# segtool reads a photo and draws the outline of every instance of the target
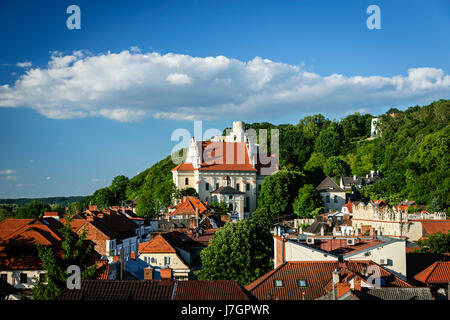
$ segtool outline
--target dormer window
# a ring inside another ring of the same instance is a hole
[[[298,287],[306,287],[307,285],[307,284],[306,280],[297,280]]]
[[[283,287],[283,281],[281,280],[274,280],[274,286],[277,287]]]

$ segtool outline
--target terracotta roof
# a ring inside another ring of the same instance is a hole
[[[387,300],[391,301],[396,300],[434,300],[430,288],[380,288],[376,289],[364,290],[360,293],[355,292],[360,299],[369,300]]]
[[[422,227],[424,232],[424,236],[429,236],[435,233],[440,232],[441,232],[445,234],[449,232],[450,228],[450,220],[436,220],[434,221],[422,221]]]
[[[254,298],[247,290],[239,285],[236,281],[222,280],[200,281],[194,280],[178,281],[175,287],[175,282],[166,280],[117,280],[113,281],[97,280],[81,280],[81,289],[64,290],[55,300],[221,300],[249,300]]]
[[[186,197],[186,198],[176,205],[176,209],[171,213],[170,212],[169,216],[177,215],[175,214],[182,215],[195,215],[196,213],[196,208],[198,208],[198,214],[202,214],[212,209],[208,206],[208,204],[195,197]]]
[[[340,263],[337,261],[298,261],[294,262],[288,262],[281,265],[253,282],[246,287],[257,299],[266,300],[312,300],[320,298],[328,293],[326,286],[331,282],[333,270],[343,265],[349,270],[361,275],[363,266],[374,265],[378,265],[371,261],[348,261],[344,263]],[[409,283],[405,282],[380,266],[380,273],[385,282],[385,287],[412,287]],[[300,287],[297,282],[299,280],[306,280],[306,287]],[[282,280],[282,287],[275,287],[274,280]]]
[[[338,185],[337,185],[335,181],[328,176],[315,188],[319,191],[323,191],[342,192],[346,192]]]
[[[43,216],[46,217],[58,217],[59,215],[59,213],[57,212],[44,212]]]
[[[253,167],[250,161],[245,143],[233,142],[203,142],[201,152],[204,157],[203,161],[200,166],[199,171],[257,171],[257,169]],[[194,170],[193,164],[181,163],[171,171],[190,171]]]
[[[428,284],[433,284],[450,283],[450,261],[439,261],[434,263],[413,277],[418,281]]]
[[[42,261],[37,257],[0,257],[0,270],[42,270]]]
[[[148,280],[144,281],[132,280],[81,280],[81,289],[64,290],[55,300],[170,300],[173,292],[174,282],[162,280]]]
[[[176,251],[174,247],[167,241],[163,235],[159,235],[147,242],[139,243],[138,251],[140,254],[145,253],[176,253]]]
[[[174,297],[174,300],[251,300],[255,299],[248,291],[233,280],[191,280],[187,281],[178,281]]]
[[[43,220],[37,219],[7,219],[0,224],[0,243],[17,246],[25,245],[34,245],[38,243],[44,245],[55,245],[61,241],[61,237]]]
[[[349,201],[349,202],[342,206],[347,208],[349,213],[353,213],[353,203]]]

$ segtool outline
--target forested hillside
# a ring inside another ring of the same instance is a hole
[[[295,194],[306,184],[316,185],[327,175],[337,178],[346,175],[366,175],[372,170],[379,170],[384,176],[384,181],[362,188],[361,195],[366,199],[383,199],[391,203],[396,203],[405,199],[413,200],[434,210],[448,210],[450,204],[449,147],[450,125],[450,100],[441,100],[424,107],[415,106],[403,111],[391,108],[384,114],[379,116],[379,129],[382,135],[375,139],[369,138],[372,115],[356,113],[345,117],[339,121],[328,119],[319,114],[303,118],[296,124],[283,124],[277,126],[266,122],[247,124],[246,128],[269,129],[269,138],[271,129],[279,129],[280,153],[280,165],[283,171],[291,171],[297,174],[280,175],[283,181],[294,181],[291,185],[281,186],[291,194]],[[97,190],[94,194],[73,206],[74,210],[94,203],[102,207],[120,203],[130,199],[139,200],[138,212],[150,216],[162,207],[167,207],[171,202],[171,195],[175,190],[170,169],[175,166],[169,156],[131,179],[123,176],[116,177],[110,187]],[[285,210],[292,210],[292,196],[289,196],[289,203],[285,204]],[[266,180],[264,184],[278,184],[275,178]],[[300,175],[304,177],[300,180],[287,178]],[[263,184],[262,197],[265,188]]]

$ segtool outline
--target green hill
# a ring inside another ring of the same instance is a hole
[[[261,129],[268,129],[270,138],[270,130],[279,129],[280,155],[280,165],[282,169],[302,171],[305,175],[307,182],[316,185],[326,175],[337,177],[344,175],[366,175],[372,170],[380,170],[384,176],[384,181],[362,188],[361,193],[365,199],[383,199],[392,203],[407,199],[415,200],[419,204],[426,205],[434,210],[441,209],[448,210],[450,203],[450,167],[449,139],[450,133],[450,100],[440,100],[423,107],[415,106],[403,111],[393,108],[389,109],[385,114],[379,116],[381,136],[375,139],[369,139],[372,115],[355,113],[347,116],[339,121],[328,119],[319,114],[303,118],[295,125],[290,124],[274,125],[266,122],[247,124],[246,128]],[[175,191],[170,170],[175,166],[169,156],[131,179],[121,176],[122,183],[114,183],[109,187],[97,190],[95,194],[82,200],[84,208],[89,202],[104,206],[128,199],[137,199],[147,211],[155,212],[160,207],[167,207],[171,202],[171,194]],[[115,198],[115,194],[123,194],[123,199]]]

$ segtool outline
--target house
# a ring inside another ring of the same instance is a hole
[[[188,187],[194,188],[199,195],[199,200],[209,202],[227,200],[227,204],[231,205],[230,212],[235,212],[241,219],[248,218],[252,212],[256,209],[257,199],[264,178],[278,171],[278,161],[274,155],[263,154],[248,131],[245,131],[245,124],[240,121],[234,121],[232,131],[226,136],[218,136],[208,141],[197,141],[193,137],[190,143],[185,160],[172,169],[173,181],[177,189],[181,190]],[[230,187],[225,190],[228,194],[233,188],[233,199],[229,196],[224,198],[221,187]]]
[[[305,229],[303,233],[309,235],[333,235],[352,236],[352,223],[349,214],[345,214],[340,212],[331,212],[333,213],[320,214],[316,216],[314,222]]]
[[[382,181],[383,178],[378,170],[376,172],[372,170],[369,172],[371,173],[364,176],[355,176],[357,175],[349,176],[345,176],[340,178],[340,187],[344,190],[351,190],[353,185],[357,190],[358,190],[367,185],[369,185],[377,182]]]
[[[298,235],[286,235],[275,232],[274,237],[274,266],[277,267],[285,262],[294,261],[344,261],[365,260],[369,259],[380,265],[390,272],[403,279],[406,279],[406,247],[405,240],[394,238],[375,236],[309,236],[300,234]]]
[[[371,227],[377,235],[381,235],[406,239],[410,241],[416,241],[438,231],[447,232],[450,230],[450,221],[446,219],[446,215],[444,212],[431,214],[425,212],[409,214],[404,205],[390,206],[381,201],[372,201],[367,204],[361,202],[352,204],[352,222],[354,233],[358,232],[361,233],[363,229],[369,230]]]
[[[200,252],[205,246],[204,244],[194,240],[196,239],[178,231],[170,232],[158,235],[148,242],[140,243],[138,250],[138,259],[144,261],[147,268],[153,268],[156,279],[160,279],[162,270],[170,268],[173,272],[173,277],[178,280],[186,280],[193,277],[193,271],[199,268],[201,263],[200,258]]]
[[[210,300],[222,301],[227,300],[255,300],[254,296],[236,282],[232,280],[192,280],[176,282],[172,280],[169,272],[166,279],[158,280],[151,279],[130,281],[124,280],[109,281],[95,280],[81,280],[81,289],[65,290],[55,299],[58,300],[73,301],[78,300],[182,300],[197,300],[201,301]]]
[[[379,273],[380,279],[379,284],[381,288],[376,290],[380,290],[386,288],[413,288],[410,284],[396,276],[384,268],[370,260],[358,260],[356,261],[287,261],[277,267],[248,285],[246,289],[259,300],[313,300],[320,299],[322,300],[333,299],[333,294],[336,300],[354,300],[365,299],[360,294],[372,289],[377,283],[371,275],[375,272]]]
[[[416,280],[430,288],[435,297],[439,299],[448,299],[449,295],[450,273],[450,261],[436,261],[431,265],[426,268],[417,274],[414,278]]]
[[[41,218],[37,219],[19,219],[9,218],[0,222],[0,276],[2,280],[16,289],[28,294],[38,280],[44,279],[45,273],[37,251],[37,244],[52,248],[53,252],[58,256],[62,256],[61,244],[62,238],[55,225],[62,226],[59,222],[52,218],[46,219]]]
[[[326,211],[332,210],[335,211],[340,211],[342,207],[346,202],[346,194],[344,190],[332,179],[328,175],[316,188],[319,192],[325,207]]]
[[[371,137],[374,138],[378,137],[379,133],[378,124],[378,118],[373,117],[371,121]]]
[[[184,196],[179,203],[178,203],[171,209],[167,215],[167,218],[172,219],[188,219],[192,217],[197,217],[197,219],[202,216],[211,212],[212,208],[208,204],[206,201],[201,201],[199,198],[190,196]]]
[[[75,233],[80,234],[86,229],[86,239],[93,242],[95,251],[112,261],[112,257],[119,254],[123,248],[125,257],[128,260],[132,251],[137,251],[138,244],[142,241],[142,234],[139,232],[142,227],[115,210],[107,209],[100,211],[95,207],[91,207],[82,214],[75,215],[69,222]]]

